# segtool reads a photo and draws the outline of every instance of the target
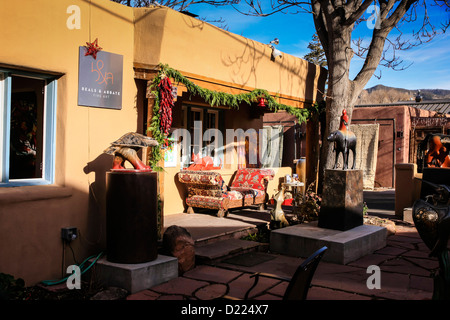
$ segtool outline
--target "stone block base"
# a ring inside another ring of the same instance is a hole
[[[386,246],[386,242],[387,232],[386,228],[372,225],[362,225],[346,231],[341,231],[321,228],[317,226],[317,222],[296,225],[272,231],[270,238],[270,251],[281,254],[298,257],[307,257],[320,248],[324,246],[329,247],[322,259],[325,261],[341,264],[347,264]]]
[[[402,220],[410,223],[414,223],[412,215],[412,208],[405,208],[403,211],[403,215]]]
[[[319,215],[319,227],[324,228],[345,231],[363,224],[363,175],[362,170],[325,170],[324,185],[321,208]]]
[[[119,287],[124,289],[132,294],[152,287],[172,279],[178,277],[178,262],[177,258],[159,254],[156,260],[147,263],[131,264],[123,264],[110,262],[104,257],[97,261],[91,275],[95,280],[100,282],[104,286]]]

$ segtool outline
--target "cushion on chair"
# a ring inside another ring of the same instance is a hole
[[[214,197],[204,196],[194,195],[196,196],[188,197],[186,199],[186,204],[191,207],[203,208],[212,209],[226,209],[229,201],[229,199],[224,197]]]
[[[240,200],[244,198],[253,198],[258,197],[265,196],[265,194],[264,190],[255,189],[247,188],[242,188],[232,187],[230,191],[228,191],[226,197],[230,199],[231,200]]]
[[[211,186],[203,185],[197,185],[194,187],[188,187],[188,197],[196,196],[196,195],[200,196],[217,197],[221,197],[225,196],[225,194],[223,190],[219,187],[216,188]]]
[[[200,171],[189,171],[185,170],[178,173],[179,182],[191,184],[212,185],[216,185],[221,187],[224,183],[223,179],[220,173],[216,172]]]
[[[273,179],[274,173],[272,169],[256,169],[244,168],[238,170],[234,179],[230,187],[235,187],[256,189],[260,190],[265,191],[265,187],[262,179]]]

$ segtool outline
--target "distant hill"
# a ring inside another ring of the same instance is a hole
[[[388,103],[392,103],[402,101],[414,100],[417,94],[417,90],[411,90],[400,88],[390,87],[382,85],[379,85],[366,89],[362,91],[356,104],[365,104]],[[433,100],[450,100],[450,90],[440,89],[419,89],[422,97],[422,101]]]

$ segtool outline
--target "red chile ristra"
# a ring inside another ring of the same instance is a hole
[[[172,92],[172,85],[169,77],[163,77],[158,85],[160,94],[160,128],[162,133],[167,136],[171,127],[172,121],[172,110],[174,103]]]

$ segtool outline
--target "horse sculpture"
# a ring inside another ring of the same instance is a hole
[[[327,137],[327,141],[334,142],[334,150],[336,154],[334,168],[332,169],[337,169],[339,154],[342,153],[343,159],[343,170],[348,169],[348,163],[349,153],[351,149],[353,156],[353,162],[352,169],[356,168],[355,167],[356,161],[356,143],[357,139],[355,134],[347,129],[348,125],[348,117],[344,108],[341,118],[340,129],[333,132]]]

